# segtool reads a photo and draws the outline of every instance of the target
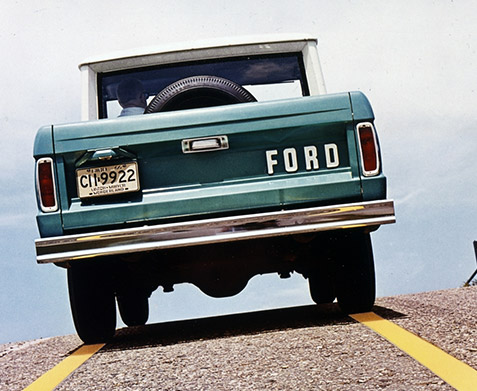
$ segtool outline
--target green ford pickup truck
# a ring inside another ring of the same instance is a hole
[[[361,92],[326,93],[318,56],[316,38],[294,35],[147,49],[91,59],[80,65],[83,93],[82,122],[41,127],[34,143],[39,238],[35,243],[38,263],[52,263],[67,269],[70,302],[77,333],[87,343],[109,340],[116,330],[116,301],[121,318],[127,326],[146,324],[149,315],[148,298],[159,287],[170,293],[176,283],[193,283],[209,296],[222,297],[238,294],[255,274],[276,273],[285,278],[295,271],[308,279],[311,297],[317,304],[336,301],[344,313],[370,311],[375,299],[375,275],[370,233],[381,225],[395,222],[393,201],[386,199],[386,179],[383,173],[373,111],[366,97]]]

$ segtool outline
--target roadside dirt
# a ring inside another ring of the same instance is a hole
[[[119,330],[115,339],[96,354],[60,385],[56,390],[308,390],[449,390],[453,389],[430,371],[366,327],[339,313],[335,304],[323,306],[307,306],[158,324]],[[477,286],[457,289],[383,298],[377,299],[374,312],[429,341],[470,366],[477,368]],[[82,343],[75,335],[13,344],[0,345],[0,390],[21,390],[66,357]]]

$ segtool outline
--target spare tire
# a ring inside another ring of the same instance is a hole
[[[226,105],[238,103],[255,102],[256,100],[253,95],[240,85],[227,79],[215,76],[194,76],[185,78],[171,84],[156,95],[145,110],[145,114],[161,112]]]

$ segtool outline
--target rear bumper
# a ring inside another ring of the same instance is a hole
[[[38,263],[64,262],[106,255],[115,255],[162,249],[269,237],[361,227],[372,227],[395,222],[394,205],[392,200],[364,202],[264,213],[165,224],[135,228],[122,229],[38,239],[35,243]]]

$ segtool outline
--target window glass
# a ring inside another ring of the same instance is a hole
[[[231,80],[247,89],[259,101],[289,98],[309,95],[308,88],[306,82],[302,60],[300,53],[292,53],[272,56],[261,56],[215,60],[146,68],[134,71],[106,73],[100,74],[98,78],[99,88],[99,96],[100,118],[116,118],[120,113],[122,108],[119,104],[117,96],[118,85],[125,79],[132,78],[139,80],[142,84],[149,103],[157,93],[172,83],[184,78],[192,76],[205,75],[218,76]]]

